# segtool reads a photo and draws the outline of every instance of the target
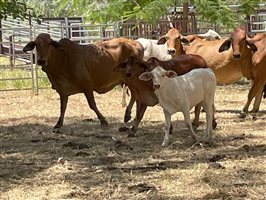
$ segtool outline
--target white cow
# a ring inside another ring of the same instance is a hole
[[[218,39],[219,40],[223,38],[218,34],[218,33],[213,30],[209,29],[206,33],[202,34],[196,34],[199,36],[203,37],[207,40],[217,40]]]
[[[215,75],[212,70],[208,68],[202,69],[195,69],[181,76],[177,76],[175,72],[171,70],[167,71],[162,68],[163,67],[158,66],[150,72],[145,72],[140,75],[139,79],[144,81],[148,81],[152,79],[155,92],[156,96],[158,97],[159,103],[163,110],[165,118],[165,134],[164,139],[162,145],[164,146],[169,143],[169,135],[171,120],[171,115],[175,113],[180,111],[183,113],[186,125],[187,125],[191,132],[193,137],[197,140],[197,138],[192,126],[190,119],[190,110],[195,106],[199,104],[202,105],[206,112],[206,119],[207,123],[206,134],[207,139],[210,140],[211,138],[212,126],[212,122],[214,99],[216,84],[216,80]]]
[[[159,45],[157,44],[157,40],[146,39],[144,38],[140,38],[135,41],[138,41],[143,46],[144,50],[144,55],[143,60],[146,61],[150,58],[153,57],[155,57],[162,61],[169,60],[173,57],[167,53],[167,45],[165,44]]]

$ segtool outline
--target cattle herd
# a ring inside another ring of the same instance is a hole
[[[46,73],[53,89],[57,91],[60,97],[60,117],[52,130],[56,131],[62,127],[69,96],[78,93],[84,93],[90,107],[96,114],[102,126],[107,126],[108,122],[98,109],[92,92],[106,93],[118,85],[125,85],[130,90],[131,96],[130,100],[125,111],[124,119],[125,123],[130,121],[132,107],[136,102],[136,114],[131,127],[127,129],[129,136],[134,136],[148,106],[153,106],[159,103],[163,110],[165,118],[165,136],[162,145],[167,145],[169,141],[169,134],[172,130],[171,115],[177,112],[183,112],[185,122],[195,140],[200,141],[192,127],[198,125],[201,106],[206,113],[206,139],[210,140],[212,131],[217,125],[214,114],[214,100],[216,83],[232,83],[244,77],[252,81],[252,86],[248,94],[247,101],[240,116],[244,118],[248,112],[258,112],[260,105],[266,82],[266,33],[258,33],[253,37],[248,36],[245,30],[238,27],[231,33],[230,37],[223,38],[214,31],[210,30],[205,34],[183,36],[177,29],[172,28],[164,35],[157,40],[150,40],[142,38],[135,40],[123,38],[116,38],[106,41],[85,45],[75,43],[68,39],[62,39],[58,42],[53,40],[49,34],[43,33],[38,35],[35,40],[28,43],[22,51],[27,52],[36,48],[37,54],[37,64],[42,66],[42,70]],[[190,121],[190,110],[195,106],[195,117],[193,122]],[[255,98],[253,109],[249,111],[250,102]]]

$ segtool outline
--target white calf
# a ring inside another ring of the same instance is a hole
[[[138,41],[143,46],[144,50],[144,55],[143,60],[146,61],[150,58],[153,57],[155,57],[162,61],[169,60],[173,57],[167,53],[167,45],[165,44],[159,45],[157,44],[157,40],[153,40],[141,38],[140,38],[135,41]]]
[[[212,70],[208,68],[204,69],[195,69],[181,76],[177,76],[175,72],[170,70],[168,71],[164,70],[162,67],[158,66],[150,72],[145,72],[140,75],[138,79],[145,81],[152,79],[155,92],[156,96],[158,97],[159,103],[163,110],[165,118],[165,133],[164,140],[162,144],[164,146],[168,144],[169,140],[169,133],[171,121],[171,115],[175,113],[180,111],[183,113],[186,124],[190,130],[194,138],[197,139],[196,135],[192,127],[190,119],[190,112],[191,108],[199,104],[203,106],[203,107],[206,112],[206,118],[207,124],[206,133],[207,139],[211,139],[214,97],[216,85],[216,79],[214,74]]]

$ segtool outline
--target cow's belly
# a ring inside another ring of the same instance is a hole
[[[235,69],[231,67],[232,68],[227,67],[219,68],[214,71],[216,78],[218,83],[228,84],[233,83],[237,81],[243,76],[242,73],[241,69],[238,69],[237,65],[236,67],[235,65]]]

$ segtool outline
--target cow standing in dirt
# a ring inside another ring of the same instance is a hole
[[[53,87],[60,95],[60,116],[58,121],[54,128],[56,130],[63,126],[63,122],[68,100],[68,96],[78,93],[84,93],[90,107],[96,114],[101,123],[102,127],[108,125],[107,121],[97,108],[94,98],[93,91],[101,94],[110,91],[115,86],[123,83],[123,79],[122,75],[113,71],[113,70],[118,64],[123,62],[130,56],[135,56],[142,59],[143,55],[143,48],[137,41],[121,38],[117,38],[104,42],[95,44],[83,45],[76,44],[68,39],[62,39],[58,42],[51,39],[49,34],[43,33],[37,36],[35,40],[28,43],[23,49],[24,52],[31,51],[36,47],[37,53],[37,63],[42,66],[42,70],[46,73]]]

